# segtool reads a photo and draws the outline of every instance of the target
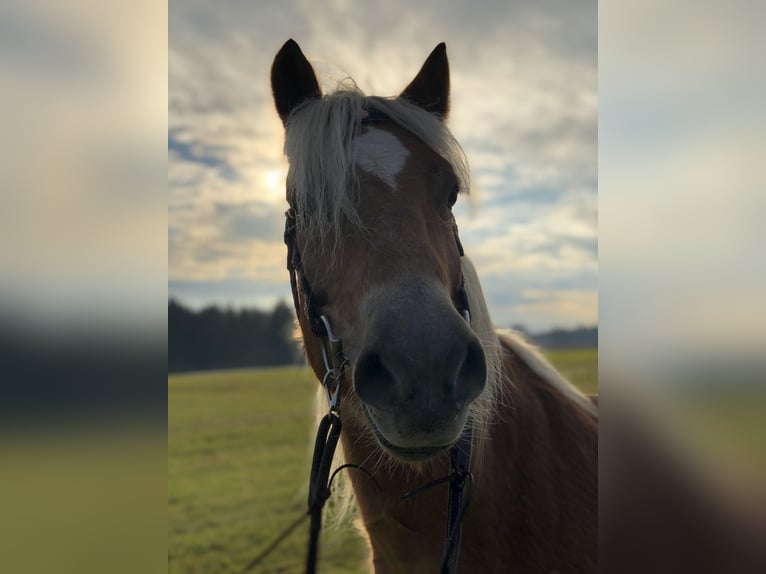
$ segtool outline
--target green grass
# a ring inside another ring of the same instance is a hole
[[[168,434],[169,573],[174,574],[222,574],[239,572],[275,536],[305,511],[311,442],[314,429],[313,399],[317,382],[307,368],[280,368],[173,375],[169,377]],[[354,529],[323,531],[320,551],[321,571],[342,574],[364,571],[365,550]],[[597,350],[552,352],[548,357],[562,372],[588,393],[597,389]],[[264,573],[302,573],[308,527],[304,525],[282,544],[257,571]]]
[[[305,510],[309,450],[313,421],[313,394],[316,384],[307,369],[282,369],[235,371],[173,376],[169,377],[168,445],[169,543],[169,573],[218,573],[239,572],[263,546]],[[363,550],[352,531],[323,537],[322,558],[328,572],[358,572],[342,565],[362,562]],[[303,527],[277,549],[261,572],[301,572],[307,535]]]
[[[572,349],[549,351],[545,353],[547,357],[554,365],[564,377],[570,381],[582,391],[587,394],[596,394],[598,390],[598,349]]]

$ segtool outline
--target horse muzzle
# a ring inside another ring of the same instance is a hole
[[[429,457],[449,447],[457,440],[465,425],[470,404],[481,394],[486,384],[487,370],[483,348],[470,327],[447,298],[432,290],[419,288],[413,298],[411,290],[405,294],[390,290],[374,300],[374,311],[370,314],[363,343],[353,371],[354,387],[372,427],[382,446],[396,457],[406,459],[421,459]]]

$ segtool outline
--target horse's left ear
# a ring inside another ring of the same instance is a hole
[[[437,115],[442,119],[446,119],[449,109],[449,93],[450,89],[449,66],[446,51],[446,44],[442,41],[431,53],[416,76],[400,95],[400,97],[408,100],[429,112]]]

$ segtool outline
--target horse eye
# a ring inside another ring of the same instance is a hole
[[[452,190],[449,196],[448,203],[448,204],[450,208],[456,203],[458,196],[459,191],[459,187],[456,185]]]

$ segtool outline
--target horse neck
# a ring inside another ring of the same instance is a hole
[[[503,382],[510,399],[499,403],[494,423],[487,426],[486,436],[478,436],[472,468],[476,483],[464,521],[461,563],[470,564],[475,571],[505,571],[509,564],[525,565],[531,571],[548,569],[559,554],[564,567],[570,552],[589,553],[588,541],[595,536],[596,508],[596,421],[541,379],[506,345],[503,350]],[[360,473],[350,475],[363,523],[370,539],[377,572],[423,571],[436,572],[443,556],[448,492],[447,484],[435,486],[408,500],[402,500],[401,495],[449,473],[449,454],[418,468],[396,463],[371,465],[379,490],[372,481]],[[357,463],[380,460],[379,448],[369,436],[369,431],[356,417],[344,424],[343,443],[346,461]]]

